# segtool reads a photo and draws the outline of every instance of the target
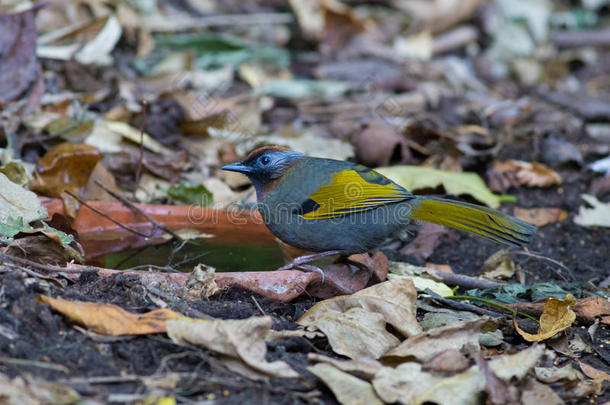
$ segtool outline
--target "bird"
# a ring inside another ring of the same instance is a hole
[[[469,232],[489,240],[513,247],[520,247],[529,243],[536,232],[536,227],[501,211],[461,201],[430,196],[414,195],[403,187],[370,168],[353,162],[314,157],[279,146],[263,146],[252,151],[242,161],[224,165],[220,169],[241,173],[247,176],[255,188],[257,199],[257,207],[266,226],[282,242],[311,253],[297,258],[280,269],[305,267],[306,263],[330,255],[348,256],[353,254],[371,252],[388,239],[397,235],[414,222],[425,221]],[[309,266],[308,270],[321,271],[314,266]]]

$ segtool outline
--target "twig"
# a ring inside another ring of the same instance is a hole
[[[0,259],[13,263],[16,263],[23,266],[30,266],[40,270],[51,272],[76,273],[82,273],[97,272],[97,268],[93,267],[87,268],[67,268],[59,266],[51,265],[47,265],[40,263],[35,262],[30,260],[6,254],[0,253]]]
[[[481,315],[487,315],[496,318],[501,318],[504,316],[502,314],[497,312],[488,310],[474,305],[450,300],[443,297],[429,289],[424,290],[424,292],[429,295],[435,300],[446,305],[455,309],[469,311]]]
[[[600,30],[587,30],[559,31],[552,33],[551,40],[557,47],[571,47],[594,46],[606,47],[610,46],[610,29],[604,29]]]
[[[481,279],[464,275],[456,274],[427,268],[426,271],[430,274],[437,278],[441,281],[449,285],[456,285],[465,288],[478,288],[480,289],[497,288],[501,287],[505,284],[498,283],[493,281]]]
[[[265,316],[267,315],[254,296],[252,294],[251,298],[254,302],[257,307],[264,317]]]
[[[142,123],[140,129],[139,155],[138,164],[136,172],[136,177],[135,186],[133,190],[132,198],[135,200],[136,198],[136,192],[139,187],[141,176],[142,165],[144,154],[144,140],[143,142],[144,134],[144,126],[147,120],[147,104],[146,100],[142,100],[143,108],[143,116]]]
[[[513,255],[519,255],[531,257],[547,261],[555,265],[566,272],[572,280],[575,280],[575,276],[569,268],[560,262],[549,257],[538,254],[524,250],[517,251],[510,251],[506,254]],[[559,275],[566,280],[560,272],[558,272]]]
[[[170,235],[177,240],[182,241],[183,239],[174,232],[153,218],[138,207],[133,203],[122,196],[110,190],[99,181],[95,180],[95,184],[97,185],[109,194],[121,202],[128,207],[132,209],[140,214],[154,225],[154,227],[162,230]]]
[[[0,357],[0,362],[7,364],[12,364],[16,365],[29,366],[49,369],[62,372],[68,375],[69,369],[62,365],[54,364],[40,361],[36,361],[23,359],[3,357]]]
[[[511,312],[514,316],[518,315],[529,318],[537,323],[540,323],[537,319],[528,314],[516,311],[516,310],[505,305],[498,303],[494,301],[478,297],[468,296],[446,296],[445,299],[452,300],[465,300],[481,302],[486,304],[492,306]]]
[[[103,212],[93,207],[84,200],[76,195],[67,190],[64,190],[65,193],[76,199],[80,203],[86,207],[114,223],[120,227],[124,229],[141,237],[149,238],[149,236],[136,230],[129,227],[119,222]]]

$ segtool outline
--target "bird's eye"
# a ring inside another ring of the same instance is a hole
[[[262,165],[266,165],[270,163],[271,159],[267,156],[263,156],[260,160],[260,161]]]

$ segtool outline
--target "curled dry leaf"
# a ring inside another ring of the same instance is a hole
[[[188,297],[193,300],[198,300],[205,299],[217,293],[219,290],[215,281],[215,268],[201,264],[198,264],[190,274],[186,286]]]
[[[361,405],[381,405],[383,403],[376,394],[371,384],[338,369],[329,364],[319,363],[314,366],[308,367],[307,370],[316,376],[329,387],[339,402],[344,405],[350,405],[354,404]]]
[[[462,322],[456,322],[449,325],[433,328],[407,339],[398,346],[384,354],[384,358],[414,358],[420,361],[425,362],[430,360],[439,353],[449,349],[455,349],[471,351],[479,351],[479,335],[483,326],[491,320],[485,317],[481,317],[470,321]]]
[[[562,182],[561,176],[555,171],[540,163],[534,162],[528,162],[510,159],[503,162],[497,161],[493,163],[493,174],[505,179],[500,181],[501,185],[491,189],[495,190],[498,188],[502,190],[508,188],[506,183],[513,186],[522,185],[532,187],[549,187],[558,184]]]
[[[65,142],[48,151],[37,163],[34,174],[34,179],[29,187],[34,191],[48,197],[63,197],[66,213],[69,217],[74,218],[79,204],[71,197],[63,193],[65,189],[77,195],[81,194],[85,188],[94,169],[103,156],[95,147],[86,144]]]
[[[517,218],[534,225],[540,227],[562,221],[566,219],[568,215],[567,211],[557,208],[535,208],[529,209],[516,207],[513,214]]]
[[[595,322],[596,318],[601,317],[601,323],[610,324],[610,302],[608,299],[600,297],[589,297],[579,300],[571,307],[578,319],[589,322]],[[535,302],[533,303],[524,303],[506,304],[515,310],[534,315],[541,314],[544,308],[544,303]]]
[[[352,358],[378,358],[393,347],[397,346],[400,342],[397,337],[387,330],[387,324],[391,325],[405,337],[416,335],[422,331],[415,317],[416,290],[411,280],[405,279],[394,279],[365,289],[351,295],[342,296],[328,299],[317,304],[305,313],[297,322],[301,325],[307,327],[313,327],[322,331],[327,337],[331,346],[336,353]]]
[[[265,339],[271,329],[272,321],[270,317],[252,317],[247,319],[237,320],[200,320],[188,319],[167,321],[167,332],[170,338],[177,344],[189,344],[203,347],[226,356],[225,363],[229,368],[247,377],[258,379],[268,376],[287,378],[295,378],[299,376],[288,364],[280,360],[269,362],[265,359],[267,350]]]
[[[576,314],[571,307],[577,302],[572,295],[568,294],[565,300],[553,297],[549,297],[544,305],[544,309],[540,319],[540,324],[538,333],[534,334],[530,334],[520,329],[515,318],[513,321],[514,326],[517,332],[527,341],[540,341],[545,340],[566,329],[572,325],[576,318]]]
[[[88,302],[72,301],[41,295],[39,300],[67,317],[74,322],[84,325],[97,333],[114,336],[134,334],[139,334],[162,333],[166,331],[166,321],[175,319],[184,318],[181,314],[168,309],[158,309],[142,314],[132,313],[128,312],[117,306],[110,304]]]

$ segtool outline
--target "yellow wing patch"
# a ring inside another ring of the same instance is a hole
[[[302,206],[302,216],[306,219],[326,219],[339,217],[348,214],[372,209],[381,205],[396,202],[410,198],[411,194],[382,175],[364,167],[360,170],[357,165],[355,170],[346,170],[336,173],[330,183],[319,188]]]

